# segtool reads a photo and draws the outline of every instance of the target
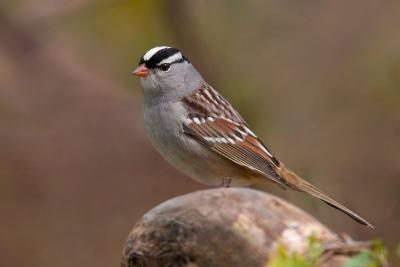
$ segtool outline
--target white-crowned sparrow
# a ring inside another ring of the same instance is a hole
[[[345,213],[361,224],[372,226],[369,222],[331,198],[310,183],[302,179],[276,159],[227,100],[223,97],[206,82],[195,68],[178,49],[165,46],[159,46],[151,49],[144,54],[133,74],[139,76],[144,96],[144,117],[145,125],[153,145],[168,162],[189,176],[207,185],[216,185],[227,182],[233,185],[248,185],[268,181],[272,181],[284,188],[288,188],[308,193]]]

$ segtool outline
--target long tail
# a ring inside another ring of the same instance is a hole
[[[294,190],[299,191],[305,192],[323,201],[329,205],[343,212],[352,218],[359,223],[365,225],[369,227],[374,228],[374,226],[357,214],[336,201],[330,197],[313,185],[303,179],[287,168],[282,164],[277,170],[278,174],[287,182],[287,186]]]

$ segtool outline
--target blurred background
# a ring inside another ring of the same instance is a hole
[[[165,163],[150,145],[144,131],[142,115],[142,96],[138,79],[130,74],[136,66],[141,55],[151,47],[165,44],[181,48],[209,82],[229,99],[279,159],[338,200],[362,215],[376,226],[376,230],[367,229],[326,205],[300,193],[288,192],[267,184],[264,189],[276,194],[305,209],[335,231],[347,233],[356,239],[381,238],[393,253],[400,236],[400,1],[271,1],[251,0],[247,1],[65,0],[1,0],[0,8],[0,266],[118,266],[123,243],[130,229],[143,213],[160,203],[175,196],[206,188],[186,177]]]

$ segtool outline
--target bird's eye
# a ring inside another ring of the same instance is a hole
[[[163,64],[158,67],[163,71],[168,71],[170,69],[171,65],[172,64],[166,63]]]

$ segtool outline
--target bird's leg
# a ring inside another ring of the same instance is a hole
[[[219,187],[223,187],[225,188],[230,187],[230,184],[232,180],[231,178],[223,178],[221,184],[220,183]]]

